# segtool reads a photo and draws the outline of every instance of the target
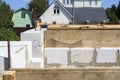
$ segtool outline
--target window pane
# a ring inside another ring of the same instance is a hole
[[[65,0],[63,0],[63,4],[65,4]]]
[[[92,0],[90,0],[90,5],[92,5]]]
[[[54,9],[54,14],[56,14],[56,9]]]
[[[72,4],[72,0],[70,0],[70,4]]]
[[[25,18],[25,13],[21,13],[21,18]]]
[[[97,0],[95,0],[95,5],[97,5]]]
[[[57,14],[59,14],[59,10],[57,10]]]
[[[69,4],[69,0],[67,0],[67,4]]]

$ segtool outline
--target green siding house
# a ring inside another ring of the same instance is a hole
[[[32,15],[30,11],[25,9],[26,8],[22,8],[16,11],[15,12],[13,15],[12,20],[14,23],[13,28],[32,28],[33,26],[33,24]]]

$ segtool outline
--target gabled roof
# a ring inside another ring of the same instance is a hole
[[[54,0],[50,6],[48,8],[41,16],[51,7],[54,3],[58,3],[60,7],[64,8],[63,9],[64,11],[65,9],[66,13],[72,17],[72,16],[68,10],[66,10],[66,9],[59,0]]]
[[[105,20],[107,21],[107,17],[105,11],[103,7],[94,7],[96,8],[92,7],[74,7],[74,23],[77,24],[82,24],[86,22],[88,19],[90,22],[91,23],[100,23]],[[64,5],[58,0],[54,0],[52,4],[50,6],[55,3],[57,3],[69,16],[73,18],[73,7],[64,7]]]
[[[29,10],[24,8],[21,8],[16,11],[14,12],[16,13],[22,10],[24,10],[32,14],[30,10],[29,12]]]
[[[64,6],[59,0],[56,0],[56,2],[68,13],[72,18],[72,15]]]
[[[86,20],[88,20],[92,23],[99,23],[103,21],[104,20],[108,21],[107,20],[107,18],[104,8],[100,7],[102,8],[85,7],[81,7],[83,8],[74,8],[74,13],[75,13],[74,20],[75,25],[76,24],[85,23]],[[72,15],[72,10],[73,8],[70,8],[66,7],[66,8]]]

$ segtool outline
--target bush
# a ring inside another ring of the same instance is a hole
[[[7,40],[11,41],[15,41],[20,39],[19,38],[15,33],[12,28],[6,27],[7,28],[3,27],[0,27],[0,41],[9,41]]]

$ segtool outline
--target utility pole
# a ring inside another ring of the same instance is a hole
[[[73,18],[72,17],[73,24],[74,26],[74,21],[75,11],[74,4],[74,0],[73,0],[72,5],[73,5],[72,12],[72,16]]]

